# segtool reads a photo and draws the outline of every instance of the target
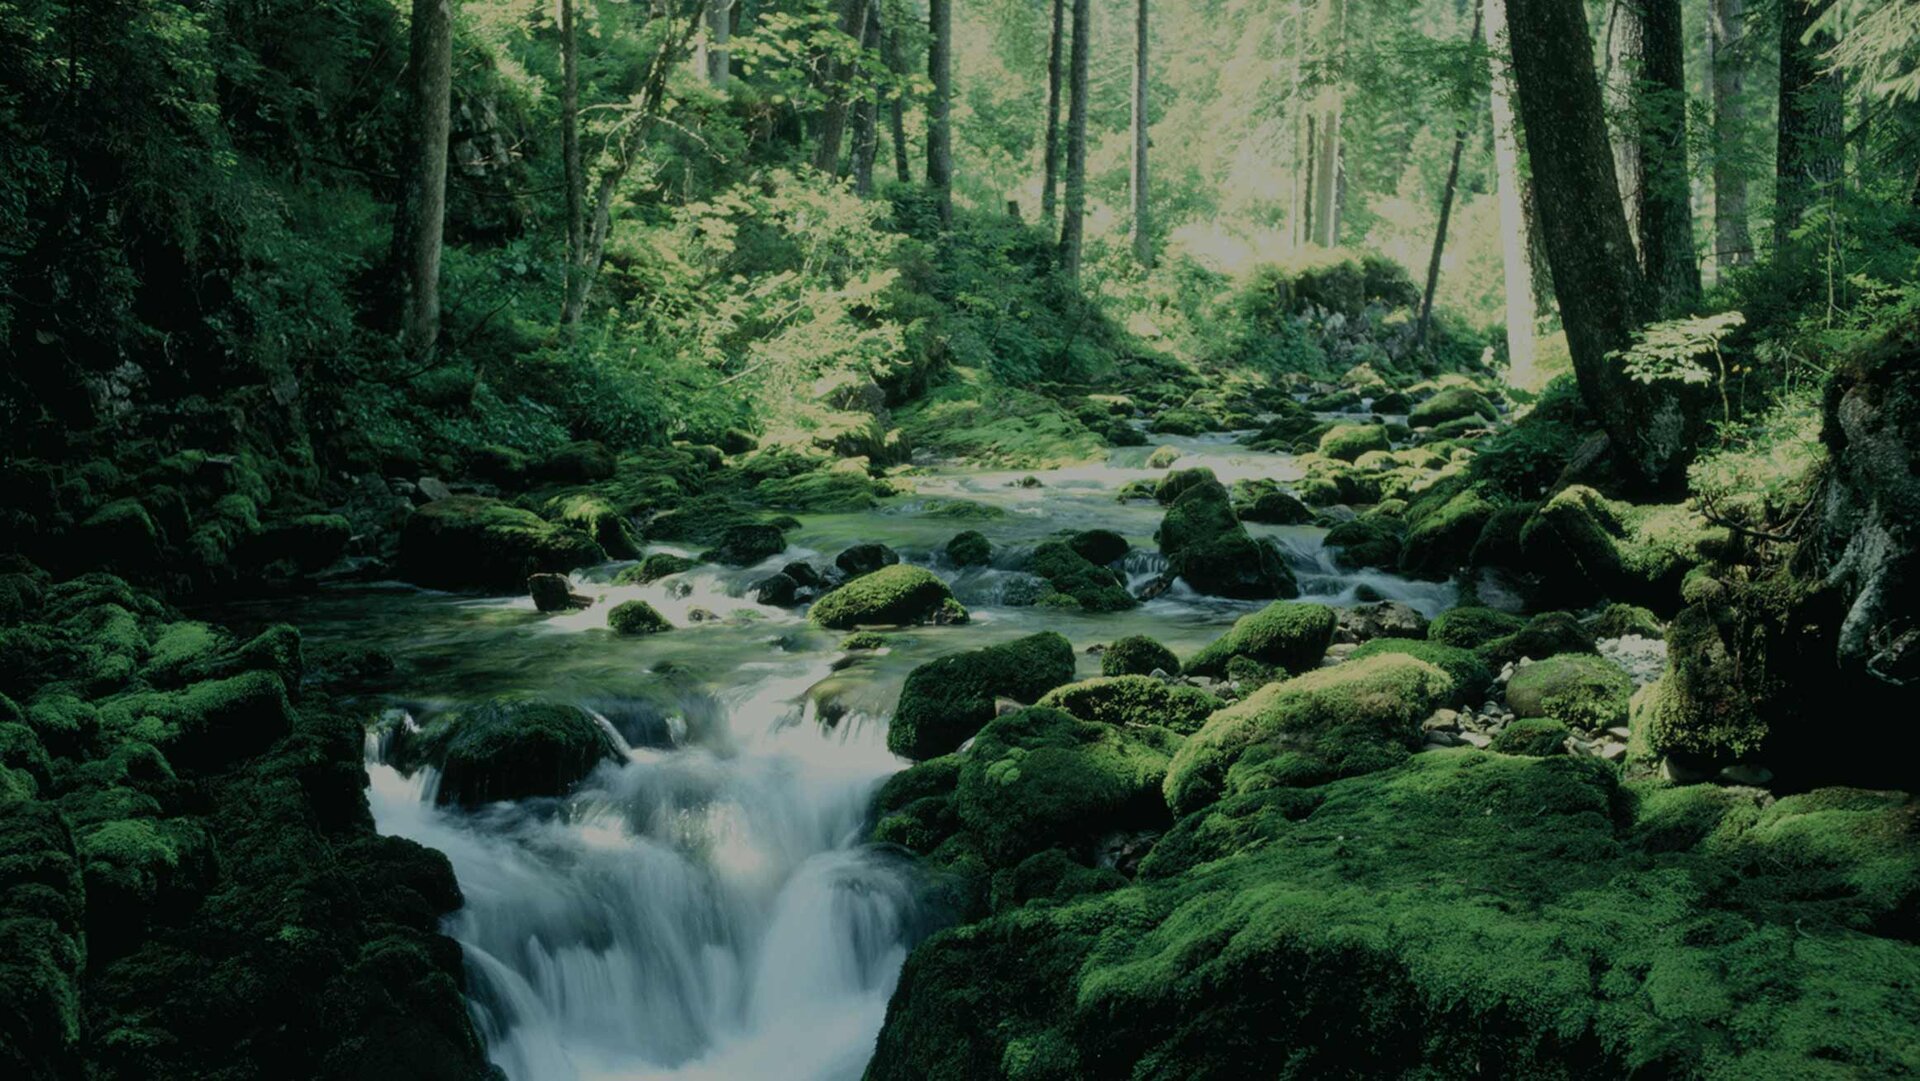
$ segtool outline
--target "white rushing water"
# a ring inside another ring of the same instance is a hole
[[[369,764],[378,827],[441,850],[451,861],[467,901],[447,927],[467,953],[473,1011],[492,1057],[514,1081],[633,1078],[853,1078],[863,1069],[917,923],[912,885],[900,865],[857,844],[872,791],[901,764],[884,747],[884,726],[852,717],[825,731],[795,703],[828,669],[816,659],[746,667],[719,701],[728,723],[710,744],[631,751],[625,763],[603,766],[568,799],[492,805],[472,814],[433,807],[430,770],[407,778],[375,760]]]

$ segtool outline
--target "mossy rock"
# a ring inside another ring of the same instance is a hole
[[[1009,642],[942,657],[915,668],[906,679],[887,734],[888,749],[909,758],[923,760],[952,752],[993,718],[996,696],[1030,702],[1074,678],[1075,660],[1071,644],[1058,633],[1044,632]]]
[[[1398,564],[1402,551],[1401,528],[1398,523],[1382,516],[1369,514],[1336,525],[1326,534],[1325,545],[1332,550],[1335,563],[1344,568],[1393,568]]]
[[[1519,718],[1553,718],[1578,728],[1596,731],[1627,724],[1629,702],[1634,690],[1630,676],[1613,662],[1594,655],[1577,653],[1554,656],[1517,668],[1507,686],[1507,703]]]
[[[1634,605],[1622,603],[1613,603],[1592,621],[1591,628],[1596,638],[1607,639],[1634,636],[1652,639],[1662,639],[1665,634],[1665,624],[1650,610]]]
[[[327,567],[339,560],[351,539],[352,529],[347,517],[335,514],[306,514],[271,521],[245,548],[248,558],[260,563],[283,562],[299,573],[311,573]]]
[[[1137,601],[1127,589],[1124,577],[1110,568],[1091,562],[1067,543],[1049,541],[1036,548],[1032,556],[1032,572],[1049,582],[1060,598],[1070,598],[1074,605],[1086,611],[1099,612],[1121,611],[1134,607]]]
[[[1036,704],[1063,710],[1083,720],[1125,726],[1157,726],[1183,735],[1197,730],[1210,714],[1224,707],[1224,701],[1195,687],[1172,684],[1144,675],[1119,675],[1075,682],[1050,691]]]
[[[1159,793],[1177,737],[1162,729],[1121,727],[1085,721],[1056,709],[1033,707],[995,718],[980,731],[961,763],[953,803],[962,826],[979,838],[982,849],[995,864],[1008,867],[1037,851],[1055,847],[1082,848],[1104,832],[1165,824],[1168,816]]]
[[[1168,803],[1177,814],[1186,815],[1222,798],[1276,786],[1301,787],[1393,766],[1421,744],[1420,722],[1453,694],[1453,682],[1441,669],[1407,655],[1386,654],[1346,663],[1262,687],[1242,701],[1215,714],[1177,751],[1164,787]]]
[[[1476,650],[1496,667],[1525,657],[1543,659],[1562,654],[1595,652],[1596,646],[1592,635],[1570,614],[1563,612],[1549,612],[1534,616],[1517,632],[1483,643]]]
[[[992,881],[990,908],[995,912],[1009,911],[1035,901],[1055,902],[1119,889],[1127,885],[1127,879],[1116,870],[1105,867],[1092,867],[1056,847],[1029,856],[1011,868],[998,871]]]
[[[1447,645],[1435,641],[1397,638],[1377,638],[1361,645],[1347,657],[1349,662],[1386,654],[1399,654],[1413,657],[1438,667],[1452,679],[1453,690],[1448,700],[1449,705],[1476,705],[1483,702],[1494,681],[1494,672],[1475,651]]]
[[[1711,525],[1685,505],[1635,505],[1607,499],[1591,488],[1577,485],[1562,490],[1542,504],[1521,531],[1521,546],[1529,569],[1565,586],[1582,586],[1589,592],[1671,613],[1680,605],[1681,587],[1688,573],[1727,549],[1728,531]]]
[[[605,551],[586,534],[547,522],[534,513],[491,499],[475,496],[455,496],[418,507],[401,531],[398,569],[407,580],[437,589],[485,588],[518,593],[532,573],[562,573],[605,561]]]
[[[1485,395],[1471,387],[1457,386],[1444,389],[1413,406],[1409,413],[1408,423],[1415,428],[1432,427],[1459,420],[1475,420],[1492,421],[1498,419],[1499,411]]]
[[[1117,532],[1103,529],[1080,531],[1067,538],[1067,545],[1087,561],[1103,567],[1113,564],[1126,557],[1131,549],[1129,542]]]
[[[436,802],[471,807],[494,801],[563,796],[603,762],[617,761],[619,751],[598,720],[581,707],[517,697],[498,697],[432,721],[394,750],[402,768],[409,772],[426,764],[441,770]]]
[[[568,483],[586,483],[610,478],[615,475],[617,464],[613,455],[603,444],[592,441],[581,441],[564,445],[541,458],[534,470],[545,479]]]
[[[645,600],[628,600],[608,610],[607,625],[616,635],[628,637],[649,635],[673,630],[672,624]]]
[[[1391,445],[1385,427],[1368,423],[1367,425],[1344,425],[1333,428],[1320,436],[1317,446],[1320,454],[1332,459],[1351,462],[1369,452],[1391,450]]]
[[[944,548],[950,562],[957,566],[984,566],[990,563],[992,552],[992,543],[980,531],[968,530],[955,535]]]
[[[873,572],[900,562],[900,557],[890,546],[876,542],[868,542],[850,546],[836,556],[835,565],[842,574],[851,579]]]
[[[862,469],[831,468],[796,476],[762,480],[754,489],[755,496],[767,506],[802,513],[848,513],[876,508],[894,492],[885,482],[873,479]]]
[[[1159,446],[1147,457],[1146,466],[1150,469],[1167,469],[1171,467],[1182,457],[1183,453],[1179,448],[1168,446]]]
[[[1137,675],[1150,675],[1155,671],[1163,671],[1171,675],[1179,675],[1182,669],[1177,656],[1169,649],[1151,637],[1143,635],[1134,635],[1117,639],[1108,645],[1101,658],[1102,674],[1108,676]]]
[[[1298,498],[1286,492],[1273,491],[1261,494],[1237,510],[1238,517],[1244,521],[1276,525],[1296,525],[1311,522],[1315,516],[1314,512]]]
[[[1667,636],[1669,665],[1666,675],[1640,692],[1633,702],[1633,731],[1654,754],[1675,757],[1693,766],[1722,765],[1760,750],[1771,728],[1753,687],[1744,684],[1727,635],[1708,606],[1698,605],[1683,610],[1670,625]]]
[[[1429,639],[1442,644],[1465,649],[1473,649],[1499,638],[1516,633],[1526,626],[1526,621],[1519,616],[1484,607],[1464,606],[1443,612],[1430,623],[1428,635]]]
[[[777,525],[766,523],[747,523],[731,526],[724,530],[716,547],[702,553],[701,560],[740,567],[754,566],[786,550],[787,545],[783,532]]]
[[[700,566],[700,561],[666,552],[656,552],[647,555],[636,564],[621,570],[614,578],[615,585],[647,584]]]
[[[204,680],[178,691],[137,693],[108,700],[100,705],[101,729],[119,739],[136,739],[155,745],[179,770],[196,772],[216,770],[262,752],[293,729],[293,712],[281,676],[269,671],[252,670],[224,679]]]
[[[1490,749],[1501,754],[1542,758],[1565,753],[1565,741],[1571,734],[1567,725],[1556,719],[1545,717],[1528,717],[1513,720],[1494,737]]]
[[[929,570],[906,564],[892,565],[851,581],[816,600],[808,615],[813,624],[831,629],[850,629],[863,625],[906,625],[930,622],[967,622],[967,613],[954,599],[948,586]]]
[[[1219,676],[1232,658],[1244,656],[1295,674],[1317,668],[1332,641],[1338,615],[1326,605],[1280,601],[1238,619],[1227,633],[1201,650],[1183,666],[1188,674]]]
[[[874,651],[889,647],[889,639],[884,635],[869,630],[850,634],[840,642],[840,648],[844,651]]]
[[[1441,506],[1411,521],[1402,546],[1399,565],[1404,573],[1417,577],[1442,579],[1469,565],[1475,547],[1498,507],[1477,488],[1470,488],[1456,494]]]
[[[545,503],[544,512],[547,518],[594,538],[608,557],[615,559],[630,559],[640,555],[640,547],[634,531],[627,519],[608,498],[590,491],[580,491],[553,497]]]
[[[1276,546],[1266,539],[1253,539],[1235,517],[1227,490],[1205,469],[1172,474],[1168,481],[1185,476],[1156,533],[1160,550],[1168,558],[1171,571],[1198,592],[1239,599],[1263,599],[1298,596],[1298,585]],[[1163,481],[1161,496],[1169,486]]]
[[[78,525],[73,537],[74,548],[66,554],[80,566],[89,568],[110,567],[137,574],[147,571],[158,565],[163,536],[147,510],[137,499],[123,498],[102,506]]]

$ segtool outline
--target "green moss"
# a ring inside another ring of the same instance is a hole
[[[204,680],[179,691],[138,693],[107,700],[99,706],[102,729],[120,739],[133,738],[154,744],[176,767],[186,771],[209,771],[260,753],[293,729],[293,713],[280,675],[256,669],[223,679]]]
[[[486,588],[520,592],[527,576],[537,572],[563,573],[605,560],[602,548],[585,534],[546,522],[532,512],[478,496],[455,496],[418,507],[401,532],[398,567],[405,577],[419,584],[442,588]]]
[[[1569,654],[1550,657],[1518,668],[1507,685],[1507,703],[1519,718],[1553,718],[1579,728],[1596,731],[1627,724],[1629,702],[1634,690],[1630,676],[1611,661],[1589,654]]]
[[[1483,607],[1466,606],[1449,610],[1436,617],[1429,626],[1428,636],[1430,640],[1458,648],[1473,649],[1493,640],[1520,631],[1527,622],[1518,616]]]
[[[593,538],[610,559],[628,559],[638,557],[640,550],[636,536],[626,517],[607,497],[590,490],[582,490],[555,496],[548,500],[543,509],[546,518]]]
[[[1171,571],[1199,592],[1243,599],[1261,599],[1297,596],[1299,587],[1273,543],[1252,538],[1234,515],[1227,490],[1206,470],[1192,470],[1168,475],[1155,496],[1169,505],[1156,536],[1161,552],[1168,557]]]
[[[631,637],[655,634],[673,629],[673,625],[648,602],[636,599],[627,601],[615,606],[608,612],[607,623],[616,635]]]
[[[226,645],[226,638],[211,625],[196,621],[180,621],[164,625],[154,636],[150,654],[143,674],[149,680],[162,685],[177,684],[184,681],[188,672],[206,667]]]
[[[24,721],[37,735],[42,743],[54,754],[69,755],[77,753],[91,742],[97,726],[97,710],[88,702],[72,694],[57,690],[44,692],[32,700],[26,708]]]
[[[1519,631],[1482,643],[1477,649],[1481,656],[1497,667],[1525,657],[1543,659],[1562,654],[1595,652],[1594,638],[1574,617],[1564,612],[1549,612],[1533,616]]]
[[[812,606],[808,617],[815,625],[832,629],[850,629],[864,624],[883,625],[903,625],[930,622],[967,622],[965,608],[960,608],[945,583],[928,570],[907,564],[895,564],[851,581],[820,598]]]
[[[1277,786],[1307,786],[1392,765],[1420,744],[1420,722],[1454,693],[1452,681],[1441,669],[1407,655],[1387,654],[1346,663],[1263,687],[1246,699],[1215,714],[1178,750],[1164,786],[1169,805],[1179,814],[1189,814],[1222,797]]]
[[[1314,517],[1312,510],[1298,498],[1286,492],[1272,491],[1259,494],[1252,501],[1237,509],[1238,516],[1244,521],[1278,525],[1293,525],[1311,522]]]
[[[1681,584],[1689,572],[1726,547],[1726,530],[1711,526],[1684,505],[1635,505],[1610,501],[1591,488],[1575,485],[1562,490],[1540,506],[1521,532],[1521,544],[1530,568],[1551,578],[1573,576],[1574,581],[1599,594],[1669,612],[1678,606]]]
[[[1131,549],[1129,542],[1117,532],[1103,529],[1095,529],[1077,532],[1067,538],[1067,544],[1072,550],[1091,563],[1104,567],[1109,566],[1125,558]]]
[[[1120,611],[1134,607],[1137,602],[1127,589],[1124,577],[1116,571],[1088,560],[1066,543],[1051,540],[1036,548],[1032,557],[1032,571],[1051,585],[1059,595],[1070,598],[1084,610],[1098,612]]]
[[[862,469],[830,468],[796,476],[763,480],[754,488],[755,496],[767,506],[802,513],[846,513],[872,509],[880,505],[881,500],[893,494],[892,488],[884,482],[871,478]]]
[[[956,566],[985,566],[991,561],[992,545],[982,533],[974,530],[967,530],[955,535],[947,544],[945,550],[949,560]]]
[[[1592,629],[1596,638],[1607,639],[1630,636],[1658,639],[1664,637],[1665,625],[1654,613],[1647,609],[1629,604],[1615,603],[1608,606],[1592,623]]]
[[[1496,506],[1478,488],[1470,488],[1456,494],[1440,507],[1411,521],[1401,553],[1400,567],[1406,574],[1429,578],[1443,578],[1470,564],[1474,548],[1496,511]]]
[[[1049,849],[1028,857],[1013,867],[996,873],[992,883],[991,908],[996,912],[1009,910],[1035,901],[1055,902],[1121,888],[1127,884],[1126,878],[1113,869],[1091,867],[1058,849]],[[1028,1055],[1010,1048],[1009,1056],[1024,1062],[1020,1069],[1007,1071],[1009,1076],[1034,1076]]]
[[[1155,434],[1180,436],[1193,436],[1218,429],[1220,425],[1214,418],[1199,410],[1175,408],[1164,411],[1154,418],[1150,427]]]
[[[962,761],[953,803],[961,824],[978,838],[985,853],[996,864],[1009,866],[1042,849],[1088,845],[1100,833],[1160,824],[1167,816],[1159,794],[1176,737],[1158,728],[1131,729],[1083,721],[1059,710],[1036,707],[998,717],[981,730]]]
[[[1653,754],[1678,757],[1691,765],[1722,764],[1760,749],[1770,728],[1760,704],[1760,680],[1744,677],[1725,632],[1705,605],[1684,609],[1668,628],[1668,672],[1634,699],[1633,732]]]
[[[1027,703],[1074,678],[1075,660],[1071,644],[1058,633],[1044,632],[1013,641],[940,658],[915,668],[905,680],[888,732],[888,749],[912,759],[925,759],[952,752],[994,717],[995,697],[1008,697]]]
[[[1522,717],[1511,722],[1492,740],[1491,749],[1495,752],[1512,755],[1536,757],[1548,757],[1565,752],[1565,741],[1570,734],[1567,725],[1552,717]]]
[[[1470,387],[1457,386],[1444,389],[1414,406],[1409,414],[1409,424],[1416,428],[1437,426],[1451,421],[1478,418],[1488,421],[1498,419],[1498,411],[1484,395]]]
[[[1385,429],[1381,425],[1368,424],[1364,425],[1341,425],[1330,430],[1320,436],[1317,445],[1319,453],[1329,458],[1351,462],[1368,452],[1391,450],[1391,445]]]
[[[1063,710],[1083,720],[1122,726],[1157,726],[1182,734],[1196,731],[1210,714],[1225,706],[1223,701],[1197,688],[1171,684],[1143,675],[1121,675],[1071,683],[1048,692],[1037,704]]]
[[[74,538],[77,549],[70,554],[83,567],[113,567],[137,573],[152,568],[159,559],[161,540],[160,531],[147,511],[137,500],[125,498],[104,505],[80,523]]]
[[[783,531],[776,524],[748,523],[728,527],[721,535],[719,545],[701,554],[701,560],[736,566],[752,566],[783,552],[787,546]]]
[[[1362,645],[1348,656],[1349,662],[1386,654],[1399,654],[1413,657],[1438,667],[1447,674],[1454,686],[1448,702],[1455,705],[1476,705],[1483,702],[1493,683],[1494,673],[1475,651],[1447,645],[1435,641],[1398,638],[1377,638]]]
[[[545,455],[535,466],[535,471],[545,478],[561,482],[582,483],[606,479],[615,475],[616,460],[604,445],[593,441],[581,441],[567,444]]]
[[[1232,657],[1247,657],[1297,673],[1310,670],[1318,666],[1332,640],[1337,618],[1332,609],[1323,605],[1294,602],[1274,602],[1259,611],[1239,618],[1227,633],[1204,648],[1185,664],[1185,671],[1197,675],[1220,675]]]
[[[698,567],[700,561],[665,552],[656,552],[647,555],[636,564],[621,570],[613,579],[616,585],[645,584]]]
[[[263,530],[248,549],[249,557],[260,562],[283,561],[298,573],[310,573],[328,567],[340,558],[352,537],[352,528],[347,518],[336,514],[305,514],[274,521]]]
[[[1150,469],[1165,469],[1169,468],[1182,457],[1183,452],[1178,448],[1170,446],[1159,446],[1147,457],[1146,466]]]
[[[409,740],[395,742],[395,762],[408,772],[422,765],[434,765],[442,771],[436,801],[471,806],[492,801],[563,795],[601,763],[617,759],[617,749],[599,721],[580,707],[514,697],[499,697],[431,721]]]
[[[1102,654],[1101,665],[1102,674],[1106,676],[1137,675],[1150,675],[1157,670],[1176,676],[1182,670],[1176,654],[1150,637],[1139,634],[1118,639],[1109,644]]]
[[[1324,543],[1333,550],[1334,562],[1345,568],[1393,568],[1400,562],[1402,526],[1397,522],[1384,516],[1369,514],[1338,524],[1327,533]]]
[[[847,651],[869,651],[887,648],[890,640],[884,635],[869,631],[862,631],[846,636],[839,645],[841,649]]]

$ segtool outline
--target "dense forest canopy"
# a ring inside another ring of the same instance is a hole
[[[0,0],[0,1071],[11,1077],[579,1077],[1893,1076],[1920,1069],[1920,805],[1897,745],[1920,700],[1920,0]]]

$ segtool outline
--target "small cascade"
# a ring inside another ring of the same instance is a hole
[[[1301,588],[1300,600],[1342,607],[1374,601],[1395,601],[1405,603],[1429,619],[1457,603],[1458,589],[1453,583],[1414,580],[1379,569],[1348,570],[1339,566],[1324,541],[1324,531],[1297,529],[1274,534],[1272,538],[1280,547]]]

